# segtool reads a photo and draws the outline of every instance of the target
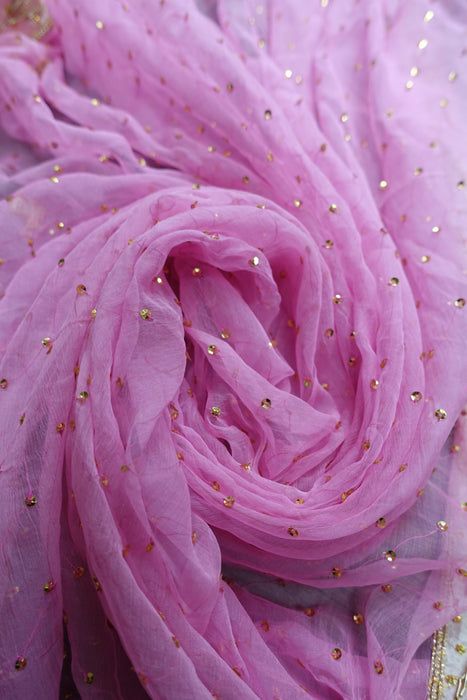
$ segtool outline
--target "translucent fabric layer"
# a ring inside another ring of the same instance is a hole
[[[467,402],[467,264],[465,246],[466,196],[467,8],[460,2],[309,0],[249,2],[243,0],[49,1],[47,10],[55,26],[40,42],[13,31],[0,34],[0,515],[1,569],[0,697],[13,700],[34,697],[197,699],[421,700],[426,697],[432,632],[467,608],[467,419],[461,411]]]

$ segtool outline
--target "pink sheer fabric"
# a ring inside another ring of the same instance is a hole
[[[467,400],[466,157],[467,8],[460,2],[356,1],[116,0],[49,0],[54,29],[40,42],[10,31],[0,36],[0,467],[1,616],[0,697],[9,699],[39,697],[202,699],[424,699],[429,673],[429,638],[435,630],[467,607],[466,486],[467,419],[460,414]],[[62,673],[65,628],[70,677]]]

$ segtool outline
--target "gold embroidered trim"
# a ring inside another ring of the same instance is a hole
[[[459,678],[457,684],[455,697],[454,700],[459,700],[463,697],[467,690],[467,671],[460,677]]]
[[[446,646],[447,625],[438,630],[434,635],[433,640],[430,675],[429,679],[427,700],[439,700],[443,697],[444,691],[444,676],[445,668]]]

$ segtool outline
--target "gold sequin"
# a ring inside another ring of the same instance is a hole
[[[327,338],[331,338],[334,334],[334,330],[330,328],[329,328],[325,330],[325,335]]]
[[[250,180],[248,176],[243,176],[242,180],[244,184],[248,184]]]
[[[448,525],[445,521],[441,520],[437,523],[438,530],[439,528],[441,531],[445,531],[448,529]]]
[[[291,78],[293,74],[292,70],[288,69],[287,68],[284,72],[284,76],[288,79],[290,79]]]
[[[428,44],[428,40],[425,38],[424,38],[419,41],[418,46],[419,49],[422,50],[426,48]]]
[[[459,568],[457,571],[458,574],[463,576],[466,577],[467,577],[467,570],[463,569],[464,568]]]
[[[146,552],[150,552],[154,549],[155,545],[155,542],[151,540],[146,547]]]
[[[96,20],[96,27],[100,30],[102,30],[104,27],[104,25],[102,21],[98,20],[97,22]]]
[[[51,593],[56,587],[55,581],[51,580],[44,585],[44,592],[47,593]]]
[[[325,246],[323,246],[327,249],[331,249],[332,248],[334,244],[332,240],[331,239],[327,239],[325,242]]]
[[[15,661],[15,669],[19,671],[19,670],[23,670],[26,666],[27,664],[27,660],[25,657],[19,656]]]
[[[332,213],[336,213],[338,210],[337,204],[333,203],[329,206],[329,211]]]
[[[384,555],[387,560],[387,561],[391,562],[395,561],[396,557],[397,557],[396,552],[395,552],[392,550],[387,550]]]
[[[390,286],[397,286],[399,283],[399,279],[396,277],[392,277],[389,281]]]
[[[28,507],[32,507],[36,505],[37,503],[37,497],[31,494],[25,498],[25,505]]]
[[[336,660],[339,660],[342,656],[342,651],[338,648],[334,648],[332,652],[331,653],[332,658]]]
[[[58,184],[59,183],[59,179],[55,176],[51,176],[53,177],[50,177],[50,181],[55,184]]]
[[[341,122],[345,123],[346,122],[347,122],[349,118],[348,114],[344,113],[342,113],[340,118]]]
[[[408,80],[405,86],[407,90],[411,90],[413,88],[414,84],[414,83],[412,80]]]
[[[462,180],[457,183],[457,189],[461,190],[464,189],[466,184],[465,181]]]
[[[244,463],[240,465],[242,469],[247,470],[245,471],[250,471],[251,469],[251,465],[248,461],[248,463]]]
[[[6,390],[8,386],[8,380],[4,378],[0,382],[0,388]]]
[[[357,365],[357,359],[354,357],[350,357],[348,361],[349,366],[351,366],[352,367]]]
[[[304,614],[309,617],[313,617],[315,614],[315,610],[312,608],[310,607],[305,609]]]
[[[91,672],[86,672],[88,673],[84,674],[84,682],[88,685],[92,685],[94,681],[95,677],[93,673]]]
[[[460,615],[458,615],[453,618],[452,622],[456,623],[460,623],[462,620],[462,616]]]
[[[361,613],[357,613],[353,615],[353,618],[352,618],[355,624],[359,625],[363,624],[364,620],[364,618],[362,614]]]
[[[192,275],[195,277],[201,277],[202,275],[202,270],[198,267],[194,267],[192,271]]]
[[[65,424],[61,422],[62,423],[58,423],[56,427],[56,432],[59,434],[63,434],[63,433],[65,429]]]
[[[221,490],[220,489],[220,485],[217,481],[213,481],[212,484],[213,489],[217,491]]]
[[[82,295],[86,293],[86,288],[84,284],[79,284],[76,288],[77,293],[80,295]]]
[[[422,395],[421,392],[417,391],[413,391],[411,395],[411,399],[414,403],[418,402],[422,399]]]
[[[433,604],[433,608],[437,610],[441,610],[443,606],[443,603],[441,601],[437,601]]]
[[[294,202],[294,206],[298,208],[299,208],[303,205],[302,204],[301,200],[297,199],[295,199]]]
[[[386,593],[390,592],[392,589],[392,585],[390,584],[386,584],[381,586],[381,590]]]
[[[385,180],[381,180],[379,183],[379,188],[383,190],[387,188],[388,186],[388,182]]]
[[[430,259],[431,259],[429,255],[423,255],[421,258],[422,263],[426,263],[430,261]]]
[[[434,16],[434,12],[430,10],[428,11],[427,11],[424,17],[424,21],[426,22],[430,22],[433,18]]]
[[[272,113],[269,109],[265,111],[264,115],[266,120],[270,120],[272,117]]]
[[[311,378],[307,377],[303,380],[304,387],[308,388],[312,385],[312,381]]]
[[[375,390],[379,387],[379,381],[376,379],[372,379],[370,383],[370,387]]]
[[[223,499],[223,502],[224,506],[229,507],[233,507],[235,501],[234,497],[230,496],[227,496],[227,497]]]
[[[249,261],[250,266],[252,266],[254,267],[259,265],[260,261],[259,257],[257,256],[253,256]]]
[[[378,661],[374,663],[374,667],[375,671],[378,675],[381,675],[383,672],[384,668],[382,663]]]
[[[84,568],[81,566],[77,566],[73,571],[73,576],[76,578],[81,578],[84,574]]]
[[[143,309],[140,311],[140,315],[142,319],[147,320],[151,319],[152,315],[151,311],[147,309]]]
[[[332,576],[335,578],[339,578],[342,576],[342,572],[340,568],[338,567],[333,567],[332,570]]]
[[[223,339],[227,339],[231,337],[231,333],[229,329],[223,329],[220,334]]]
[[[270,399],[268,398],[264,398],[261,402],[261,406],[265,409],[269,409],[271,407],[272,403]]]
[[[295,500],[295,504],[302,504],[304,503],[304,499],[302,498],[298,498],[296,499]]]
[[[86,391],[81,391],[77,398],[78,401],[83,402],[87,400],[89,396],[88,392]]]
[[[233,92],[234,87],[232,83],[228,83],[227,86],[227,92],[231,93],[232,92]]]
[[[464,654],[466,651],[466,647],[462,644],[458,643],[455,647],[455,651],[460,654]]]
[[[221,410],[219,407],[215,406],[213,406],[210,410],[211,415],[217,417],[219,417],[221,414]]]
[[[290,536],[294,537],[298,537],[298,530],[292,527],[289,527],[287,531]]]
[[[386,524],[386,520],[383,516],[376,521],[376,526],[381,529],[385,528],[387,523]]]
[[[20,425],[23,425],[25,418],[25,413],[23,413],[20,418],[19,423],[20,421]]]
[[[410,69],[410,73],[411,77],[416,77],[418,75],[419,71],[419,69],[415,66]]]
[[[51,338],[47,337],[46,337],[41,340],[42,345],[46,348],[50,348],[52,346],[52,342]]]
[[[215,355],[217,352],[217,346],[212,344],[208,346],[207,351],[209,355]]]
[[[333,302],[336,304],[338,304],[342,303],[343,299],[341,295],[339,294],[335,294],[333,298]]]
[[[92,577],[92,578],[95,588],[97,592],[102,592],[102,587],[97,577],[95,576]]]
[[[364,441],[363,440],[362,446],[363,450],[367,451],[368,450],[370,449],[370,441],[368,440]]]
[[[455,306],[459,308],[461,308],[465,307],[466,303],[466,301],[464,298],[460,298],[455,301]]]
[[[447,416],[447,414],[445,410],[440,408],[438,409],[436,409],[434,416],[439,420],[437,421],[444,420]]]

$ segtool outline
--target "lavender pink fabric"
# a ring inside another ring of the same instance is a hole
[[[0,35],[0,450],[0,698],[9,699],[62,697],[183,700],[424,699],[427,693],[432,632],[467,608],[467,419],[460,414],[467,400],[466,215],[467,6],[462,1],[248,0],[51,0],[46,4],[54,26],[40,42],[12,30]]]

